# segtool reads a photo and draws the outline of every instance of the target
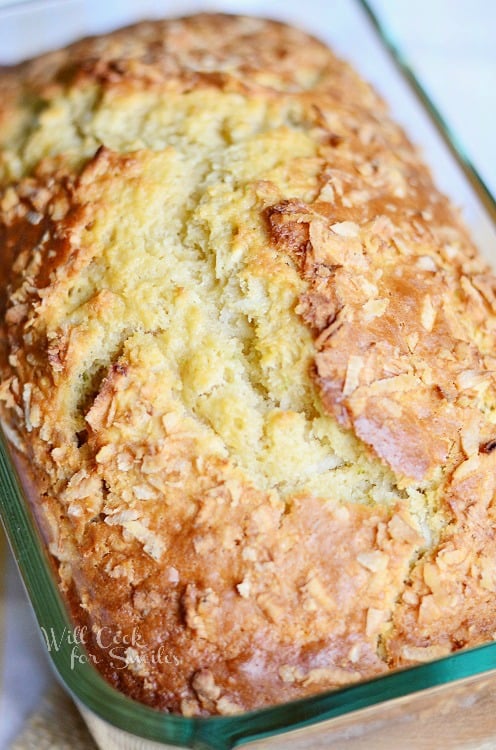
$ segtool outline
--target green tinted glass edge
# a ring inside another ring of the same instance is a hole
[[[74,647],[65,639],[61,639],[60,648],[50,651],[51,659],[62,680],[75,698],[108,723],[145,739],[205,750],[223,750],[334,718],[387,701],[496,669],[496,644],[489,644],[422,665],[385,675],[363,683],[290,703],[233,717],[192,719],[164,714],[131,700],[110,686],[91,664],[78,662],[71,667],[71,653]],[[0,514],[40,627],[57,629],[61,633],[73,627],[53,576],[49,559],[10,456],[5,439],[0,433]],[[422,103],[492,219],[496,221],[496,201],[388,33],[366,0],[357,0]],[[84,651],[79,646],[79,654],[84,658]]]

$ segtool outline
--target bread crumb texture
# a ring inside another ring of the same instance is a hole
[[[37,488],[35,502],[77,622],[87,622],[105,676],[119,689],[152,706],[189,715],[230,714],[334,688],[491,639],[496,628],[495,463],[496,280],[474,248],[454,209],[434,187],[429,173],[374,91],[318,41],[284,25],[247,18],[200,14],[186,19],[142,24],[47,55],[0,73],[0,242],[2,257],[1,395],[4,430],[30,466]],[[101,632],[120,633],[113,650]]]

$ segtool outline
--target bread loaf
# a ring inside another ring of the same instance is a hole
[[[29,467],[38,491],[32,496],[76,623],[88,625],[87,647],[107,679],[125,693],[155,707],[187,715],[230,714],[331,689],[489,640],[496,630],[496,388],[496,279],[478,254],[452,205],[434,186],[428,169],[372,89],[321,43],[299,31],[272,21],[222,15],[198,15],[178,20],[144,23],[52,53],[0,73],[0,244],[2,276],[1,396],[4,430]]]

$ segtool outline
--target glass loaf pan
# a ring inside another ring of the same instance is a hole
[[[73,631],[68,611],[58,591],[52,567],[23,487],[22,471],[4,439],[0,437],[0,510],[17,562],[41,629],[56,635],[60,648],[49,653],[57,674],[75,700],[97,743],[105,750],[190,747],[215,750],[244,746],[257,750],[297,750],[335,747],[350,750],[375,750],[381,748],[461,748],[469,750],[496,747],[496,643],[488,645],[308,699],[234,717],[192,719],[162,714],[125,697],[107,684],[88,660],[82,646],[63,635]],[[0,9],[0,63],[12,63],[89,34],[99,33],[145,18],[179,15],[202,9],[270,16],[293,23],[319,36],[356,67],[380,91],[413,140],[421,148],[439,186],[460,206],[482,253],[496,266],[496,204],[463,156],[435,126],[436,113],[418,85],[412,89],[408,68],[401,71],[387,51],[392,42],[371,23],[370,11],[364,0],[336,0],[325,4],[318,0],[274,0],[270,5],[254,0],[221,0],[199,3],[188,0],[110,0],[106,4],[95,0],[30,1]]]

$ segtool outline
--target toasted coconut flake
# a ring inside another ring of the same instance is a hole
[[[386,570],[389,560],[389,556],[381,551],[374,551],[366,553],[360,553],[357,557],[359,563],[372,572],[377,572]]]
[[[33,387],[31,383],[26,383],[23,388],[24,417],[26,429],[28,432],[32,432],[32,424],[30,418],[30,413],[32,390]]]
[[[122,510],[107,516],[105,519],[105,523],[110,526],[119,525],[126,523],[126,522],[138,519],[140,515],[138,511],[134,509],[128,509],[126,510]]]
[[[101,464],[106,463],[115,455],[116,451],[116,447],[112,444],[108,444],[103,446],[98,452],[95,457],[96,461]]]
[[[358,672],[341,669],[337,667],[321,668],[314,668],[309,671],[302,683],[304,686],[315,685],[343,685],[360,680],[362,675]]]
[[[310,595],[315,602],[323,609],[329,612],[335,611],[336,607],[335,603],[323,584],[319,578],[313,576],[305,585],[303,588],[306,593]]]
[[[478,472],[480,468],[480,457],[478,453],[477,455],[473,455],[465,461],[458,465],[458,466],[453,473],[453,477],[456,481],[460,481],[464,479],[471,474]]]
[[[423,300],[421,310],[421,322],[424,329],[428,332],[432,332],[437,313],[432,303],[430,295],[426,295]]]
[[[438,268],[435,262],[431,256],[426,255],[422,256],[419,256],[416,263],[417,267],[421,270],[435,272],[439,269]]]
[[[482,372],[478,370],[466,370],[459,374],[457,378],[457,384],[460,390],[466,390],[471,389],[476,387],[486,380],[489,374],[486,372]]]
[[[394,227],[389,217],[383,215],[379,215],[374,221],[371,228],[372,233],[376,234],[384,239],[388,239],[392,237],[394,233]]]
[[[319,195],[320,200],[328,202],[333,203],[335,199],[335,193],[332,184],[328,181],[321,189]]]
[[[134,460],[131,454],[127,452],[123,452],[118,455],[117,460],[117,467],[119,471],[127,472],[133,468]]]
[[[480,437],[479,417],[474,414],[472,418],[464,429],[462,429],[461,436],[461,441],[462,447],[467,458],[469,458],[473,455],[479,453]]]
[[[410,589],[406,588],[402,595],[402,601],[413,606],[418,605],[419,599],[418,594]]]
[[[362,357],[353,354],[349,359],[343,391],[343,396],[346,397],[350,396],[359,386],[359,377],[364,365],[364,361]]]
[[[282,681],[287,684],[292,684],[296,682],[300,682],[304,677],[304,673],[301,667],[290,665],[282,665],[279,669],[279,675]]]
[[[366,631],[366,635],[370,637],[374,636],[378,631],[386,620],[387,618],[387,613],[383,610],[371,607],[367,610]]]
[[[357,237],[360,231],[360,227],[354,222],[350,221],[345,221],[341,222],[338,222],[331,225],[332,231],[342,237]]]
[[[236,588],[241,597],[248,599],[250,596],[251,588],[251,584],[248,578],[245,578],[241,583],[237,584]]]
[[[238,704],[236,702],[225,696],[222,696],[216,703],[216,707],[219,713],[226,716],[236,715],[242,712],[243,708]]]
[[[133,493],[137,499],[142,500],[151,500],[155,498],[156,494],[154,490],[148,485],[143,484],[133,486]]]
[[[350,650],[348,654],[348,658],[351,663],[353,664],[358,662],[360,658],[361,651],[361,647],[360,644],[355,644]]]
[[[171,566],[167,569],[167,579],[171,584],[175,585],[179,582],[180,578],[178,570],[175,567]]]
[[[380,317],[384,314],[389,304],[389,300],[385,299],[375,299],[368,302],[363,306],[363,310],[365,314],[365,321],[369,322],[375,318]]]
[[[159,537],[148,529],[144,524],[137,520],[131,520],[123,523],[122,525],[126,532],[143,544],[143,551],[159,562],[165,550],[165,544]]]
[[[416,662],[427,662],[448,655],[451,651],[450,646],[440,645],[433,645],[424,647],[404,646],[401,650],[401,656],[405,659]]]
[[[211,700],[215,701],[219,699],[221,695],[221,688],[216,684],[213,673],[208,669],[202,669],[195,673],[192,679],[192,686],[199,697],[207,700]]]
[[[370,391],[375,394],[384,393],[405,392],[417,389],[421,384],[420,378],[407,374],[402,374],[387,378],[383,378],[374,382],[370,387]]]
[[[420,542],[420,537],[419,532],[402,517],[396,513],[391,519],[388,524],[388,529],[391,537],[397,541],[404,542],[409,542],[414,544]]]

